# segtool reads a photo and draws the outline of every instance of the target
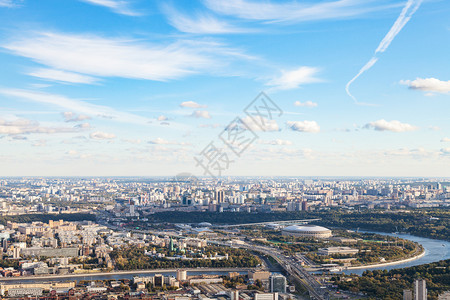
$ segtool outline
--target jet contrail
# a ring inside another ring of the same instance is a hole
[[[355,102],[355,103],[359,104],[356,98],[351,94],[349,89],[351,84],[359,77],[368,70],[376,63],[378,59],[377,55],[384,52],[389,46],[396,36],[401,30],[408,22],[412,16],[417,10],[421,4],[423,0],[408,0],[401,13],[389,31],[380,43],[371,59],[367,62],[353,78],[347,83],[345,88],[347,93]]]

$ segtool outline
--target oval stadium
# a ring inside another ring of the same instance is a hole
[[[329,229],[321,226],[311,225],[292,225],[282,229],[282,235],[288,236],[301,237],[323,238],[327,238],[332,236],[332,231]]]

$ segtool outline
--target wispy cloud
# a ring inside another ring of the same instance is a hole
[[[202,105],[196,102],[192,101],[185,101],[180,104],[180,107],[187,108],[205,108],[208,106],[206,105]]]
[[[295,101],[294,104],[295,106],[302,107],[317,107],[318,105],[317,103],[310,101],[303,102],[297,101]]]
[[[216,123],[212,124],[201,124],[197,127],[202,128],[211,128],[213,129],[221,127],[223,125]]]
[[[177,145],[188,146],[191,144],[183,142],[170,141],[163,138],[158,137],[158,138],[151,140],[148,142],[149,144],[158,145]]]
[[[382,53],[386,51],[389,46],[394,39],[408,22],[420,6],[423,0],[408,0],[406,4],[403,8],[399,16],[396,20],[394,24],[378,46],[373,57],[369,60],[351,80],[347,83],[345,88],[348,95],[358,104],[358,100],[350,92],[350,88],[351,84],[365,72],[371,68],[378,60],[377,55]]]
[[[280,129],[278,123],[273,119],[268,119],[261,116],[257,116],[249,117],[251,116],[247,116],[241,119],[242,123],[241,127],[245,129],[244,125],[249,128],[253,131],[263,131],[267,132],[274,131],[279,131]],[[260,127],[262,126],[263,128]]]
[[[397,120],[387,121],[383,119],[382,119],[372,122],[371,122],[365,125],[364,128],[369,129],[373,129],[377,131],[383,131],[402,132],[413,131],[418,129],[417,127],[407,123],[403,123]]]
[[[128,1],[120,0],[81,0],[81,1],[92,4],[106,7],[119,14],[131,16],[138,16],[142,14],[130,8],[130,5]]]
[[[52,127],[41,126],[37,121],[33,121],[28,119],[18,119],[18,118],[11,120],[0,119],[0,134],[13,135],[11,136],[17,135],[30,134],[35,133],[44,134],[67,133],[76,132],[83,128],[81,128],[56,126]]]
[[[213,41],[205,41],[181,40],[163,45],[158,45],[130,40],[107,38],[90,35],[75,35],[46,32],[28,34],[24,33],[13,37],[9,43],[3,43],[3,47],[17,55],[29,58],[36,62],[57,70],[97,77],[116,77],[164,81],[198,73],[216,73],[223,72],[221,68],[235,59],[242,60],[251,59],[240,50],[232,49]],[[84,81],[90,80],[84,77]]]
[[[0,94],[16,98],[17,99],[29,101],[62,108],[69,111],[83,114],[89,116],[97,116],[119,122],[145,125],[149,124],[150,119],[137,115],[125,112],[119,111],[109,107],[84,102],[84,101],[68,98],[64,96],[37,91],[16,89],[0,89]]]
[[[172,144],[171,143],[171,142],[162,138],[158,138],[160,137],[157,138],[148,142],[151,144],[164,145]]]
[[[16,7],[20,4],[17,2],[22,2],[22,1],[6,0],[0,0],[0,7]]]
[[[450,142],[450,138],[446,138],[448,137],[441,139],[441,142]]]
[[[416,79],[412,81],[408,80],[404,80],[400,81],[400,85],[401,84],[407,85],[410,89],[424,91],[428,92],[445,93],[450,93],[450,80],[448,81],[444,81],[434,78],[416,78]]]
[[[306,120],[304,121],[289,121],[286,123],[289,128],[294,131],[305,132],[315,133],[320,132],[320,127],[316,121],[310,121]]]
[[[193,16],[188,16],[178,11],[174,8],[170,6],[166,5],[163,9],[171,25],[181,32],[197,34],[217,34],[238,33],[249,32],[253,30],[236,27],[207,13],[198,13]]]
[[[288,140],[277,139],[273,140],[260,140],[259,143],[261,144],[270,145],[285,146],[294,144],[290,141]]]
[[[76,73],[58,70],[41,68],[41,69],[36,70],[28,73],[28,75],[40,78],[45,80],[61,82],[70,83],[78,83],[91,84],[99,80],[90,76],[78,74]]]
[[[443,148],[440,150],[441,154],[441,155],[450,157],[450,147],[448,148]]]
[[[387,8],[392,7],[392,5],[374,5],[374,1],[351,1],[347,0],[325,1],[305,3],[295,2],[273,3],[266,1],[262,2],[242,0],[203,0],[206,6],[217,13],[234,16],[242,19],[255,20],[270,22],[286,22],[295,23],[308,21],[327,20],[347,18],[352,17]]]
[[[79,115],[74,114],[76,113],[70,112],[63,112],[62,114],[65,120],[65,122],[76,122],[83,121],[91,119],[91,117],[86,115],[81,114]]]
[[[319,71],[319,69],[314,67],[303,66],[296,69],[288,71],[283,70],[281,76],[274,78],[265,84],[271,87],[275,90],[285,90],[298,88],[302,85],[312,83],[320,82],[321,80],[315,77]]]
[[[192,117],[199,118],[211,119],[211,116],[209,112],[207,111],[203,111],[198,110],[194,111],[191,115]]]
[[[96,140],[107,140],[114,139],[116,137],[115,134],[98,131],[94,132],[93,131],[90,135],[90,138]]]

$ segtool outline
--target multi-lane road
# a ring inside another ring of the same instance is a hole
[[[273,248],[258,245],[250,244],[244,244],[239,246],[250,250],[257,251],[270,256],[274,258],[289,274],[301,282],[308,290],[312,299],[323,300],[327,299],[326,295],[327,291],[326,287],[322,286],[317,280],[300,265],[298,261],[291,257],[286,256],[281,253]]]

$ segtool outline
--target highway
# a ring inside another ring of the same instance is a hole
[[[306,287],[310,294],[311,299],[322,300],[326,300],[327,298],[325,294],[329,291],[324,287],[292,257],[285,256],[274,248],[267,247],[253,244],[246,243],[242,244],[236,245],[236,247],[243,248],[250,250],[259,252],[272,257],[292,276],[301,282],[304,287]],[[231,246],[228,244],[217,241],[214,241],[210,240],[209,243],[221,245],[226,246]]]
[[[322,300],[326,300],[327,296],[328,290],[324,287],[308,272],[301,266],[299,262],[292,257],[285,256],[280,252],[273,248],[252,244],[245,243],[241,244],[235,245],[233,246],[247,249],[259,252],[272,257],[292,276],[298,280],[309,291],[311,299]],[[156,234],[170,235],[176,237],[183,237],[173,233],[152,231],[148,230],[144,231],[140,230],[133,230],[133,232],[138,232]],[[229,225],[223,227],[235,227],[253,225],[261,225],[270,224],[275,222],[264,222],[260,223],[245,224]],[[276,222],[285,224],[294,223],[308,222],[316,220],[309,219],[311,220],[293,220]],[[208,243],[230,247],[232,245],[219,241],[209,240]],[[240,238],[244,238],[242,235]]]

